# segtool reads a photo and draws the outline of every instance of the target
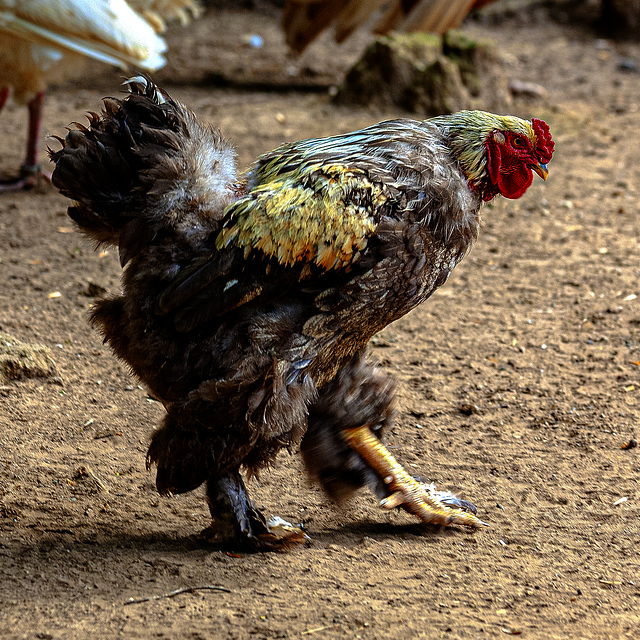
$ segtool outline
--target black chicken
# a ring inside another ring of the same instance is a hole
[[[374,489],[387,509],[400,506],[428,523],[481,526],[472,505],[410,478],[379,440],[393,419],[394,384],[366,358],[367,343],[374,334],[430,296],[468,250],[478,230],[480,204],[499,193],[516,199],[531,185],[533,169],[545,179],[554,146],[546,123],[478,112],[463,112],[426,121],[391,120],[348,134],[287,144],[259,158],[242,183],[237,180],[233,150],[217,130],[201,125],[192,113],[142,76],[127,81],[131,93],[124,100],[105,98],[102,115],[90,115],[90,126],[71,130],[52,159],[56,164],[52,183],[76,202],[68,212],[81,230],[99,244],[117,245],[124,270],[122,294],[98,302],[91,318],[115,352],[165,406],[167,415],[151,441],[146,461],[157,465],[157,487],[161,494],[188,492],[205,482],[213,522],[254,549],[278,549],[302,541],[305,533],[280,519],[269,524],[247,496],[239,470],[254,472],[272,461],[280,449],[300,447],[307,469],[334,498],[342,499],[364,484]]]

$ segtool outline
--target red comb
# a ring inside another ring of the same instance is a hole
[[[536,155],[541,163],[546,164],[551,160],[555,145],[551,135],[549,127],[545,121],[536,118],[532,118],[531,123],[538,142],[536,149]]]

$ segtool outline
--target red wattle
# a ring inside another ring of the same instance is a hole
[[[499,174],[498,188],[501,194],[505,197],[511,199],[516,199],[522,196],[533,182],[533,175],[531,169],[526,165],[521,162],[511,167],[503,167]]]
[[[490,181],[500,194],[509,199],[516,199],[522,196],[533,182],[533,172],[521,159],[509,154],[503,156],[501,146],[491,139],[487,144],[488,170]]]

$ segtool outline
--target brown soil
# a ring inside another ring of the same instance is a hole
[[[305,480],[298,457],[285,455],[249,489],[266,511],[306,523],[312,543],[287,554],[238,554],[203,541],[197,535],[209,522],[201,491],[171,499],[160,498],[144,465],[147,438],[163,413],[87,325],[87,312],[97,289],[116,290],[121,275],[116,252],[98,253],[71,229],[64,198],[49,190],[0,197],[0,329],[20,340],[48,345],[56,362],[57,378],[12,380],[0,387],[0,632],[1,638],[364,638],[497,638],[511,634],[529,638],[640,638],[640,448],[623,448],[635,435],[640,389],[640,236],[640,75],[619,70],[622,57],[640,63],[640,45],[602,43],[585,30],[560,26],[529,12],[466,30],[498,41],[510,78],[543,84],[548,96],[532,101],[516,101],[511,111],[548,120],[558,145],[547,184],[538,180],[520,201],[498,201],[485,209],[483,231],[477,245],[434,299],[381,333],[372,350],[400,382],[399,419],[389,438],[390,447],[409,470],[473,500],[490,527],[483,531],[437,530],[418,525],[405,513],[386,513],[366,491],[340,510]],[[173,64],[158,75],[172,92],[233,139],[242,164],[283,141],[347,131],[396,114],[332,106],[325,92],[265,92],[260,85],[334,82],[362,48],[365,36],[338,50],[324,37],[298,63],[287,60],[275,17],[240,12],[214,13],[170,38]],[[118,89],[120,73],[90,66],[86,80],[55,87],[48,96],[45,127],[55,134]],[[22,161],[25,109],[9,105],[0,118],[0,154],[3,170]],[[215,584],[230,591],[199,590],[127,606],[128,600]],[[266,39],[260,51],[243,46],[242,37],[256,31]],[[201,86],[222,76],[245,86]]]

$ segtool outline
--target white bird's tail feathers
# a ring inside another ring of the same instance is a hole
[[[166,21],[176,19],[185,24],[191,15],[195,17],[201,12],[196,0],[94,0],[28,0],[19,3],[9,0],[0,0],[0,38],[5,48],[10,47],[12,39],[29,42],[35,46],[60,52],[77,54],[125,69],[132,66],[148,71],[155,71],[165,64],[166,43],[159,34],[164,30]],[[47,57],[34,55],[34,66],[38,67],[38,59]],[[5,51],[2,58],[7,58],[10,52]]]

